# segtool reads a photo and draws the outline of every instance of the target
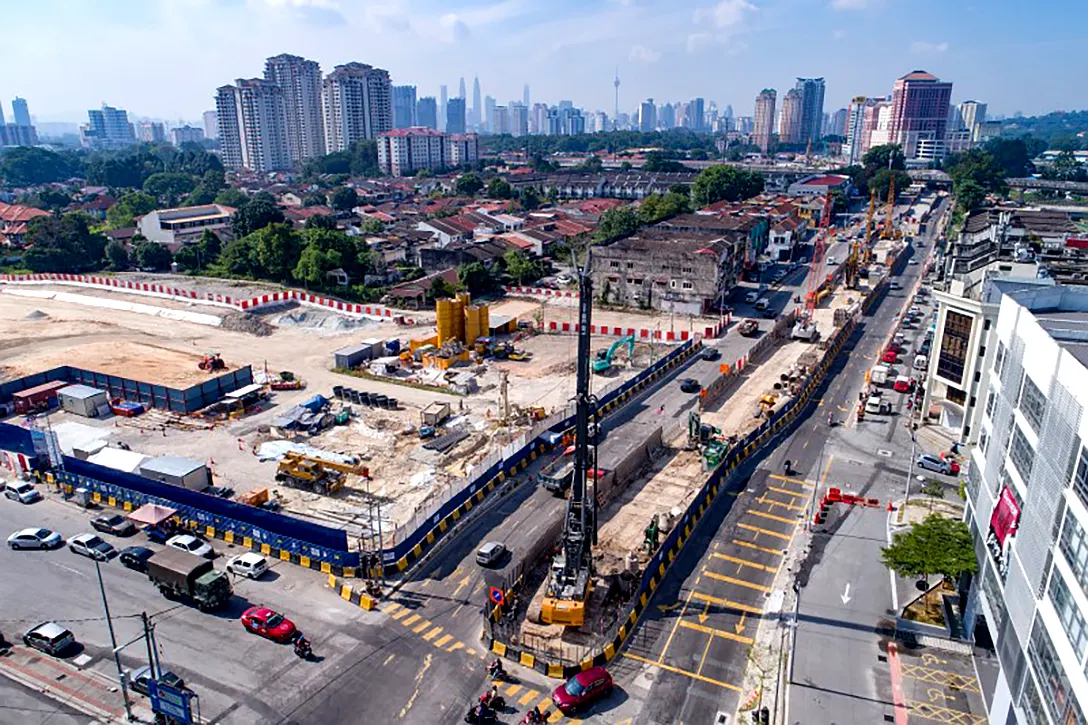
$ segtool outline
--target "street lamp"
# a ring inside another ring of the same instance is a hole
[[[119,655],[119,651],[110,613],[99,561],[95,558],[95,566],[111,642],[111,646],[119,678],[126,716],[129,721],[134,721],[131,705],[127,689],[127,684]]]
[[[904,496],[903,509],[905,514],[906,508],[909,501],[909,497],[911,481],[913,477],[913,470],[916,454],[916,437],[915,432],[911,429],[911,436],[912,446],[907,477],[906,478]]]

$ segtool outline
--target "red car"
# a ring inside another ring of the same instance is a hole
[[[600,699],[608,697],[611,693],[613,688],[613,681],[611,676],[603,666],[596,666],[577,674],[555,690],[552,695],[552,699],[557,708],[564,714],[570,714]]]
[[[264,607],[251,607],[241,614],[240,620],[247,631],[280,643],[291,641],[295,637],[297,630],[293,622],[279,613]]]
[[[884,354],[881,360],[886,363],[898,363],[898,355],[896,351],[892,349],[888,349]]]

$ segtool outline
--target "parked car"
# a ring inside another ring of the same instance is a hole
[[[5,497],[19,502],[25,504],[33,503],[42,499],[42,495],[30,482],[24,481],[17,481],[7,485],[4,492]]]
[[[14,550],[21,549],[50,549],[58,547],[63,543],[62,537],[57,533],[45,528],[27,528],[10,535],[7,540],[9,547]]]
[[[577,674],[554,690],[552,699],[557,708],[564,714],[568,715],[590,705],[600,699],[607,698],[613,691],[613,681],[611,676],[603,666],[595,666]]]
[[[127,568],[143,573],[147,571],[147,561],[155,552],[148,548],[140,546],[131,546],[120,551],[119,560],[121,564]]]
[[[149,684],[152,679],[152,670],[150,666],[143,666],[130,673],[129,678],[129,682],[132,689],[146,696],[150,694]],[[160,672],[158,681],[170,685],[179,689],[185,689],[186,685],[183,679],[171,671]]]
[[[503,556],[507,552],[504,543],[492,541],[487,542],[478,549],[476,553],[476,561],[480,566],[490,567],[496,564]]]
[[[137,530],[136,526],[129,520],[119,514],[107,514],[96,517],[91,520],[91,526],[97,531],[104,533],[120,536],[127,536],[135,534]]]
[[[253,579],[257,579],[266,572],[269,568],[268,560],[263,556],[254,552],[249,552],[233,557],[229,560],[226,566],[227,571],[233,574],[247,577]]]
[[[721,353],[717,348],[711,347],[706,347],[703,354],[703,359],[709,361],[713,361],[721,359]]]
[[[700,391],[701,385],[696,379],[688,378],[681,381],[680,390],[685,393],[695,393]]]
[[[277,642],[284,643],[293,639],[297,631],[295,624],[281,614],[265,607],[254,606],[248,609],[241,615],[240,620],[247,631]]]
[[[882,358],[882,362],[887,363],[893,364],[898,363],[898,355],[895,350],[889,349],[883,354]]]
[[[76,642],[73,633],[54,622],[44,622],[28,630],[23,636],[23,644],[52,656],[57,656]]]
[[[952,467],[949,462],[937,456],[929,454],[921,454],[916,461],[916,465],[922,469],[929,470],[946,475],[952,475]]]
[[[194,536],[187,534],[180,534],[172,537],[166,541],[166,545],[198,556],[211,559],[215,556],[214,551],[210,545]]]
[[[100,561],[106,561],[118,555],[116,549],[109,543],[105,541],[95,534],[84,533],[75,536],[68,540],[68,548],[73,552]]]

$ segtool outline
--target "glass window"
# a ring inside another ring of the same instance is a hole
[[[1088,536],[1076,516],[1071,511],[1066,515],[1059,541],[1060,549],[1076,579],[1088,597]]]
[[[1020,396],[1019,408],[1035,432],[1040,432],[1048,400],[1033,382],[1028,375],[1024,375]]]
[[[987,453],[989,440],[989,436],[985,429],[980,432],[979,443],[979,447],[984,456]]]
[[[1062,623],[1070,643],[1077,654],[1078,660],[1083,657],[1088,639],[1085,620],[1076,603],[1060,572],[1056,569],[1052,572],[1049,593],[1053,605]]]
[[[1014,466],[1019,473],[1026,486],[1029,480],[1034,460],[1034,451],[1019,426],[1014,426],[1012,433],[1009,450],[1009,456]]]
[[[1003,343],[999,341],[997,350],[994,361],[993,368],[999,375],[1003,372],[1004,366],[1006,359],[1007,348]]]
[[[994,408],[996,400],[996,392],[991,385],[987,393],[985,412],[988,418],[992,418]]]
[[[972,317],[955,311],[949,310],[946,315],[945,323],[940,346],[937,369],[938,374],[945,379],[961,384],[963,378],[973,321]]]
[[[1061,723],[1084,723],[1084,717],[1076,701],[1072,696],[1070,683],[1054,648],[1051,640],[1040,619],[1036,617],[1030,640],[1029,655],[1036,672],[1042,694],[1042,699],[1047,706],[1054,721]]]

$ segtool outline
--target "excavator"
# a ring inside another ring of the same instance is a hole
[[[616,341],[606,350],[600,350],[593,362],[593,372],[599,374],[606,374],[612,369],[614,356],[617,351],[625,346],[627,347],[628,360],[632,360],[634,355],[635,341],[634,335],[629,335]]]
[[[596,446],[591,447],[591,427],[596,427],[597,400],[589,392],[590,382],[591,345],[590,334],[592,307],[591,252],[587,252],[584,266],[580,270],[576,261],[572,266],[577,273],[580,293],[579,304],[578,351],[576,367],[576,399],[574,463],[560,552],[553,559],[541,612],[542,623],[578,627],[585,622],[585,607],[592,570],[592,548],[597,542],[597,517],[595,495],[586,489],[591,470],[596,471]]]

